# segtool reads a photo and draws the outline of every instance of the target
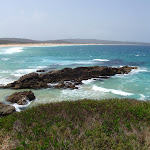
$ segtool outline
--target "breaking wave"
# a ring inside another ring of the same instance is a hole
[[[16,53],[21,52],[23,51],[23,47],[15,47],[11,48],[8,48],[1,51],[0,50],[0,54],[12,54]]]
[[[17,70],[10,75],[13,75],[19,77],[26,74],[31,73],[36,71],[38,69],[20,69],[18,70]]]
[[[27,100],[27,104],[25,105],[20,105],[16,103],[12,104],[9,105],[14,106],[16,111],[19,112],[23,109],[24,109],[32,103],[32,101]]]
[[[102,61],[106,62],[107,61],[111,61],[107,59],[93,59],[93,61]]]
[[[120,90],[110,89],[108,89],[96,86],[94,86],[91,88],[95,91],[105,92],[109,93],[110,92],[114,94],[125,96],[129,96],[134,94],[126,92]]]

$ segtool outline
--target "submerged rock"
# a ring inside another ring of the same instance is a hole
[[[28,100],[31,101],[35,99],[34,93],[31,91],[25,91],[21,92],[16,92],[9,96],[8,96],[6,100],[12,103],[16,103],[20,105],[26,105]]]
[[[15,107],[13,106],[8,105],[1,103],[0,104],[0,116],[6,116],[12,114],[14,111],[15,113]]]
[[[16,81],[12,83],[6,85],[4,88],[21,89],[33,89],[48,88],[48,84],[51,83],[60,83],[54,87],[59,88],[74,88],[76,82],[81,83],[82,80],[87,80],[93,78],[107,78],[108,76],[112,76],[116,74],[125,74],[129,73],[132,69],[137,69],[137,67],[132,67],[126,66],[119,68],[115,68],[104,66],[92,66],[90,67],[78,67],[73,69],[71,68],[65,68],[61,70],[55,70],[40,74],[36,73],[32,73],[25,75],[21,77]],[[71,81],[73,82],[71,86],[71,83],[70,86],[62,85],[64,84],[63,82],[66,81]]]

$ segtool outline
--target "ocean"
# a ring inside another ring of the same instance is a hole
[[[119,75],[112,76],[111,78],[102,80],[95,80],[93,79],[82,81],[85,84],[79,85],[79,89],[70,90],[70,89],[50,89],[31,90],[35,93],[36,99],[28,106],[31,107],[40,104],[52,102],[56,102],[65,100],[70,101],[87,98],[88,99],[94,99],[101,100],[99,99],[118,98],[128,98],[140,100],[150,100],[150,46],[122,45],[75,45],[61,46],[56,45],[52,46],[38,46],[34,47],[30,46],[26,47],[0,47],[0,84],[5,85],[16,80],[23,75],[33,72],[40,69],[45,69],[54,70],[61,69],[66,67],[70,67],[74,68],[80,66],[104,66],[119,67],[127,65],[132,66],[137,66],[139,69],[132,70],[129,74]],[[17,91],[15,90],[7,89],[0,89],[0,101],[4,101],[7,96]],[[16,104],[14,104],[18,111],[27,106],[19,106]],[[23,90],[16,90],[18,91],[25,91]]]

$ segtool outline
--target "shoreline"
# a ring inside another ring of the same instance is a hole
[[[93,44],[95,43],[87,44],[74,44],[60,43],[31,43],[27,44],[0,44],[0,47],[14,47],[25,46],[29,47],[30,46],[75,46],[78,45],[76,46],[81,45],[141,45],[139,44]]]

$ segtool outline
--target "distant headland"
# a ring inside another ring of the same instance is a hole
[[[11,46],[35,46],[39,45],[43,46],[50,45],[59,45],[57,44],[62,45],[90,45],[88,44],[93,45],[150,45],[150,43],[138,42],[133,42],[117,41],[102,40],[94,39],[65,39],[53,40],[49,40],[41,41],[28,39],[20,38],[0,38],[0,47]]]

